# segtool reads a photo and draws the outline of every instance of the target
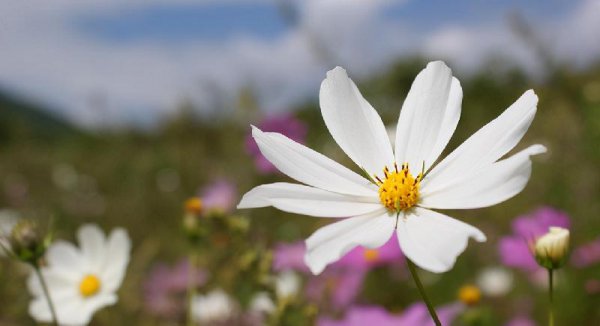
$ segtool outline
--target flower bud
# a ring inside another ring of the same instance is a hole
[[[30,220],[23,219],[15,225],[10,234],[9,241],[12,252],[17,259],[26,262],[36,264],[40,257],[42,257],[49,243],[49,238],[43,236],[37,224]]]
[[[569,248],[569,231],[570,230],[558,227],[550,227],[549,232],[536,240],[534,250],[536,260],[540,266],[549,269],[556,269],[561,267],[566,260]]]

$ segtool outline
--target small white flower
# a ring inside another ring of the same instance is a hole
[[[7,209],[1,209],[0,212],[0,257],[5,257],[7,254],[6,250],[11,250],[10,244],[8,238],[15,225],[16,225],[19,219],[19,216],[17,212]]]
[[[94,313],[103,307],[115,304],[118,300],[116,292],[122,283],[130,257],[131,243],[126,231],[120,228],[113,230],[107,238],[97,225],[83,225],[78,231],[77,235],[80,247],[76,248],[73,244],[63,241],[55,241],[49,248],[46,254],[47,266],[43,267],[41,271],[47,283],[52,300],[57,311],[57,315],[60,325],[85,325],[90,322]],[[34,297],[29,307],[30,315],[39,322],[51,322],[51,313],[38,278],[36,274],[32,272],[28,281],[29,290]]]
[[[219,322],[226,321],[234,315],[237,309],[235,302],[230,297],[227,293],[220,289],[216,289],[205,295],[197,295],[192,300],[192,315],[195,321],[202,324],[214,322]]]
[[[260,292],[253,296],[248,309],[252,312],[255,312],[261,314],[269,314],[275,311],[276,307],[275,304],[267,292]]]
[[[501,115],[483,127],[437,164],[438,159],[455,130],[461,113],[462,88],[444,62],[431,62],[416,78],[404,102],[397,125],[394,149],[379,115],[363,97],[344,69],[338,67],[328,72],[320,91],[320,105],[325,124],[338,145],[369,177],[364,177],[322,155],[278,133],[264,132],[253,126],[252,133],[263,155],[282,172],[304,184],[276,183],[258,186],[245,194],[237,208],[253,208],[271,206],[293,213],[330,218],[347,218],[319,229],[307,239],[306,263],[314,274],[320,274],[328,264],[336,261],[356,246],[376,248],[384,244],[395,234],[405,255],[422,268],[434,272],[443,272],[452,268],[458,255],[464,251],[470,237],[481,242],[486,240],[484,234],[474,227],[433,210],[438,209],[469,209],[491,206],[513,197],[525,187],[531,172],[530,156],[544,152],[545,146],[533,145],[507,158],[502,159],[522,138],[534,118],[538,99],[533,91],[527,91]]]
[[[300,278],[296,272],[289,270],[291,271],[285,271],[276,276],[275,281],[275,290],[277,297],[281,299],[295,296],[300,288]]]
[[[536,240],[535,245],[535,255],[536,259],[541,266],[552,269],[558,268],[562,266],[565,260],[569,250],[569,240],[570,234],[568,229],[557,227],[550,227],[549,232]]]
[[[477,279],[477,285],[486,296],[493,297],[498,297],[503,296],[509,292],[512,287],[513,283],[513,277],[510,271],[505,268],[499,267],[490,267],[483,270],[479,275]]]

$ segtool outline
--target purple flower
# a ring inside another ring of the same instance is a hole
[[[569,216],[565,213],[547,206],[538,209],[530,214],[517,217],[512,223],[513,234],[502,238],[499,244],[499,252],[503,263],[508,266],[518,268],[528,272],[536,271],[539,268],[534,258],[530,248],[536,238],[548,232],[549,226],[557,226],[565,228],[569,228],[570,224]]]
[[[318,326],[361,326],[365,325],[390,326],[433,326],[434,323],[429,314],[424,303],[417,303],[410,306],[401,314],[391,314],[382,307],[372,306],[357,306],[350,308],[343,319],[339,320],[335,320],[325,317],[319,318],[318,322]],[[442,325],[450,325],[453,321],[464,309],[464,305],[458,303],[454,303],[436,309]]]
[[[577,267],[581,268],[589,266],[600,262],[600,238],[597,239],[574,250],[571,261]]]
[[[224,212],[228,212],[232,211],[236,204],[238,199],[237,189],[234,183],[224,179],[218,179],[200,190],[200,194],[199,196],[202,202],[202,208],[205,210],[219,210]]]
[[[185,260],[181,260],[175,267],[171,268],[167,265],[163,263],[154,266],[143,284],[144,296],[145,300],[144,303],[146,311],[152,314],[169,319],[174,319],[183,314],[185,305],[185,295],[189,281],[193,281],[194,286],[200,286],[204,284],[206,280],[206,273],[201,270],[197,270],[194,274],[193,280],[190,280],[190,272],[189,263]]]
[[[257,126],[260,129],[266,132],[278,132],[299,143],[303,144],[305,140],[307,132],[307,128],[306,124],[296,118],[290,113],[282,113],[284,114],[272,115],[261,121]],[[274,173],[278,171],[261,153],[256,143],[251,134],[248,134],[246,138],[246,151],[254,158],[255,166],[260,173],[267,174]]]
[[[375,249],[370,249],[359,246],[353,249],[334,265],[345,266],[361,269],[367,269],[383,265],[395,263],[402,264],[405,262],[403,254],[395,237],[392,237],[387,243],[380,247]]]
[[[308,266],[304,263],[304,257],[306,250],[304,241],[300,241],[293,243],[281,243],[276,245],[273,256],[273,267],[275,271],[279,272],[287,270],[293,270],[308,274],[309,272]]]

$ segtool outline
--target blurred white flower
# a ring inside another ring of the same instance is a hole
[[[7,209],[1,209],[0,212],[0,257],[5,257],[7,253],[6,250],[10,250],[10,244],[8,238],[12,230],[19,220],[19,216],[17,212]]]
[[[122,283],[130,257],[131,243],[126,231],[120,228],[113,230],[107,238],[97,225],[88,225],[81,226],[77,234],[79,249],[70,243],[63,241],[55,241],[49,248],[46,254],[47,265],[41,268],[41,272],[48,284],[48,289],[56,309],[59,325],[85,325],[90,322],[94,313],[105,306],[115,304],[118,299],[116,293]],[[38,277],[32,271],[28,281],[29,292],[34,296],[29,307],[29,313],[38,322],[51,322],[51,313]]]
[[[231,297],[221,289],[216,289],[205,295],[196,295],[192,300],[192,313],[193,319],[203,325],[208,323],[225,321],[233,317],[237,310],[237,306]]]
[[[486,296],[493,297],[498,297],[503,296],[508,293],[511,289],[513,284],[513,276],[511,272],[507,269],[502,267],[489,267],[481,271],[477,279],[477,284],[480,289]]]
[[[300,276],[295,272],[290,270],[282,272],[276,276],[275,283],[275,288],[276,294],[278,298],[282,299],[295,296],[297,294],[300,287]]]
[[[252,299],[250,303],[249,309],[251,312],[255,312],[261,314],[269,314],[275,311],[276,307],[275,304],[267,292],[258,292]]]
[[[379,115],[363,96],[343,68],[337,67],[327,73],[320,90],[320,105],[324,121],[333,138],[341,148],[364,172],[362,176],[332,160],[278,133],[264,132],[254,126],[252,134],[263,155],[284,174],[305,184],[279,183],[260,185],[245,194],[237,208],[274,207],[284,211],[312,216],[344,219],[321,228],[306,240],[307,250],[305,261],[314,274],[320,274],[327,265],[335,262],[355,247],[378,248],[395,235],[404,254],[417,265],[432,272],[445,272],[452,268],[457,258],[466,248],[469,238],[481,242],[486,240],[485,235],[475,227],[435,211],[435,209],[470,209],[492,206],[515,196],[526,186],[531,173],[530,156],[546,152],[544,145],[533,145],[507,158],[501,159],[517,145],[529,127],[536,113],[538,98],[532,90],[528,91],[498,117],[483,127],[437,164],[440,156],[455,130],[461,113],[462,91],[460,83],[444,63],[438,60],[429,64],[416,78],[403,104],[396,129],[394,147]]]

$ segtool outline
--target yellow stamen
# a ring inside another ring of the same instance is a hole
[[[193,197],[185,201],[185,211],[188,213],[199,215],[202,211],[203,206],[202,203],[201,199],[196,197]]]
[[[408,164],[402,164],[400,171],[395,163],[393,171],[390,171],[386,166],[383,171],[385,178],[382,182],[377,176],[376,178],[379,189],[379,196],[382,204],[391,211],[398,212],[409,209],[415,205],[416,205],[419,199],[419,190],[420,182],[423,177],[423,172],[419,173],[416,178],[410,173]]]
[[[94,295],[99,291],[101,287],[101,283],[98,277],[94,276],[96,275],[88,274],[90,275],[86,275],[80,283],[79,287],[80,293],[83,297],[89,297]]]
[[[476,304],[480,301],[481,297],[481,293],[477,286],[471,285],[465,285],[459,289],[458,296],[459,300],[466,304],[467,305],[474,305]]]
[[[372,262],[376,261],[379,257],[379,251],[376,249],[365,249],[363,253],[364,259],[368,262]]]

